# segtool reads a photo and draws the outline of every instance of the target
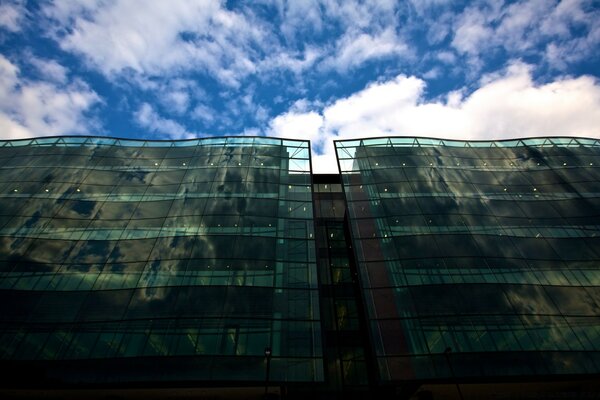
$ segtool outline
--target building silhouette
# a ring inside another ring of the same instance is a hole
[[[340,175],[312,175],[308,141],[257,137],[232,137],[169,141],[147,141],[79,136],[0,141],[0,392],[3,396],[68,398],[82,392],[86,397],[261,398],[450,398],[592,396],[597,392],[600,362],[600,140],[552,137],[485,142],[398,137],[335,141]]]

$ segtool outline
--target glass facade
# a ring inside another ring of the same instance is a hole
[[[359,290],[356,271],[346,216],[345,200],[339,175],[315,175],[313,182],[315,213],[315,224],[322,324],[324,336],[324,356],[329,395],[339,394],[343,398],[347,398],[368,392],[369,386],[369,369],[367,362],[368,342],[357,294]]]
[[[3,388],[84,384],[105,387],[159,384],[203,388],[252,387],[255,399],[267,381],[285,398],[410,398],[421,386],[466,383],[588,379],[600,375],[600,140],[577,138],[542,138],[487,142],[402,137],[336,141],[340,175],[312,175],[309,141],[257,137],[232,137],[171,141],[146,141],[76,136],[0,141],[0,369],[0,398]]]
[[[273,382],[311,382],[324,380],[314,237],[310,155],[308,141],[262,138],[211,138],[182,141],[140,141],[87,137],[59,137],[0,142],[0,362],[16,380],[24,374],[31,381],[44,382],[233,381],[264,382],[266,367],[265,348],[271,348],[269,379]]]
[[[436,379],[598,374],[600,367],[600,141],[580,138],[543,138],[489,142],[470,142],[420,138],[379,138],[335,142],[346,199],[370,337],[381,382]]]

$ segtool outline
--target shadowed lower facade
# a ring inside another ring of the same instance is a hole
[[[308,141],[239,137],[168,141],[142,141],[89,137],[56,137],[0,142],[0,364],[5,372],[0,383],[5,394],[33,398],[43,393],[67,398],[77,390],[91,390],[98,395],[142,396],[185,395],[214,398],[259,398],[266,392],[282,398],[318,397],[325,398],[478,398],[519,393],[533,399],[547,392],[593,394],[600,369],[600,141],[582,138],[542,138],[488,142],[464,142],[425,138],[381,138],[335,142],[341,175],[312,175]]]

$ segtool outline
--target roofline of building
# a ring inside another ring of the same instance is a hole
[[[95,139],[111,141],[125,141],[145,143],[181,143],[190,142],[190,145],[195,145],[191,142],[199,142],[195,144],[200,144],[203,141],[216,141],[224,139],[260,139],[278,141],[284,142],[285,141],[307,143],[309,148],[311,143],[309,139],[297,139],[269,136],[261,136],[257,135],[247,136],[233,135],[215,136],[211,136],[183,139],[147,139],[120,137],[113,136],[91,135],[54,135],[50,136],[41,136],[25,138],[11,139],[0,139],[0,147],[3,147],[7,143],[11,143],[15,142],[20,143],[27,141],[49,141],[63,139]]]
[[[518,142],[541,140],[556,140],[558,139],[571,142],[580,140],[597,142],[592,146],[600,146],[600,138],[580,136],[563,136],[559,135],[539,136],[532,136],[498,139],[483,139],[465,140],[428,136],[385,136],[365,137],[346,139],[339,139],[333,140],[334,145],[351,142],[360,141],[395,140],[393,139],[413,140],[417,140],[417,146],[419,146],[418,140],[435,141],[439,141],[437,144],[427,143],[427,145],[446,146],[446,142],[455,144],[462,143],[468,148],[470,143],[481,144],[489,143],[491,147],[495,144],[506,144],[512,142],[517,142],[514,146],[503,145],[499,147],[516,147],[529,145],[525,143],[519,145]],[[286,141],[308,143],[309,147],[311,143],[309,139],[297,139],[258,135],[246,136],[234,135],[212,136],[201,137],[185,139],[143,139],[112,136],[92,135],[54,135],[50,136],[42,136],[14,139],[0,139],[0,148],[8,143],[21,143],[27,141],[50,141],[56,139],[80,138],[106,140],[138,142],[141,143],[184,143],[189,142],[191,146],[195,140],[197,145],[204,141],[209,141],[225,139],[258,139]],[[550,145],[561,146],[564,144],[551,142]]]
[[[341,139],[334,140],[334,147],[344,148],[345,146],[338,146],[338,142],[340,144],[351,142],[364,141],[392,140],[397,139],[417,141],[417,146],[420,146],[418,140],[429,141],[440,141],[436,144],[431,143],[427,143],[428,146],[447,146],[445,142],[456,144],[461,143],[466,147],[470,147],[469,144],[490,144],[490,148],[498,144],[504,144],[497,147],[515,147],[526,146],[529,144],[523,143],[519,146],[518,142],[551,140],[556,140],[558,139],[572,142],[573,140],[577,141],[579,140],[596,142],[592,146],[600,146],[600,137],[596,138],[592,137],[551,135],[547,136],[533,136],[498,139],[483,139],[465,140],[426,136],[383,136]],[[549,145],[560,146],[564,144],[551,142]],[[514,146],[506,145],[506,144],[510,142],[517,142]],[[454,145],[449,147],[462,147]],[[473,146],[481,148],[486,146]],[[409,147],[407,144],[402,147]]]

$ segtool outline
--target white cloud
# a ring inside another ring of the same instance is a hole
[[[64,50],[83,56],[89,65],[111,78],[123,78],[140,82],[149,77],[168,80],[177,77],[205,74],[234,89],[243,88],[251,75],[265,82],[279,73],[290,71],[298,78],[336,71],[345,74],[372,60],[385,59],[435,72],[434,65],[424,65],[422,60],[463,67],[466,61],[467,75],[471,80],[486,65],[489,55],[495,63],[501,57],[542,58],[555,68],[565,69],[571,64],[596,55],[600,40],[600,11],[593,0],[529,0],[503,1],[479,0],[462,7],[449,0],[413,0],[406,2],[391,0],[267,0],[230,7],[226,2],[217,0],[180,0],[147,2],[143,0],[83,0],[76,2],[54,2],[42,6],[42,14],[51,19],[43,24]],[[183,93],[174,93],[173,112],[178,115],[194,107],[193,100],[186,106]],[[418,49],[409,40],[415,33],[424,36],[432,49],[422,48],[422,59],[416,57]],[[303,93],[311,79],[297,79],[292,86],[296,93]],[[461,71],[456,67],[452,75],[459,76]]]
[[[149,2],[142,0],[87,0],[80,2],[56,2],[42,7],[43,14],[50,19],[50,34],[64,50],[83,56],[89,65],[111,78],[136,75],[170,77],[191,73],[204,72],[225,85],[238,88],[249,75],[264,75],[287,70],[299,75],[317,64],[322,72],[332,68],[344,71],[357,66],[368,60],[394,56],[403,57],[410,54],[407,44],[400,33],[396,16],[399,5],[394,1],[370,0],[365,1],[345,0],[303,0],[268,2],[257,7],[241,6],[234,10],[228,9],[223,1],[215,0],[188,1],[180,0]],[[275,21],[264,18],[259,7],[278,8],[280,18]],[[325,31],[328,37],[317,37]]]
[[[456,61],[456,56],[453,52],[449,51],[441,51],[437,53],[436,53],[435,57],[439,60],[446,64],[454,64]]]
[[[427,18],[427,23],[428,26],[427,31],[427,40],[429,44],[436,45],[441,43],[447,38],[451,31],[452,27],[453,14],[450,12],[445,12],[441,15]]]
[[[433,80],[438,78],[442,76],[443,72],[442,69],[436,66],[422,74],[422,77],[427,80]]]
[[[4,56],[0,55],[0,90],[2,90],[2,96],[0,96],[0,100],[3,106],[5,101],[8,102],[9,100],[9,94],[13,87],[17,84],[18,80],[18,76],[19,70],[17,66],[13,64],[7,59]]]
[[[324,125],[324,119],[322,115],[314,111],[299,112],[301,111],[290,111],[273,118],[269,125],[267,132],[269,136],[283,137],[286,138],[310,140],[313,151],[311,152],[313,171],[319,173],[337,171],[337,162],[335,156],[332,158],[333,152],[332,135],[323,131]]]
[[[34,56],[31,52],[25,52],[25,60],[37,70],[43,79],[47,80],[61,84],[67,83],[69,70],[65,67],[54,60],[45,59]]]
[[[281,0],[273,1],[263,0],[262,3],[268,6],[273,6],[277,9],[279,16],[278,26],[285,39],[286,44],[300,44],[305,47],[309,42],[305,39],[314,35],[319,35],[324,32],[330,33],[341,31],[339,36],[333,35],[334,40],[353,32],[355,37],[360,33],[380,32],[395,25],[396,12],[399,6],[398,2],[394,0]]]
[[[318,59],[322,57],[323,53],[322,49],[315,47],[307,46],[303,52],[292,52],[284,50],[276,51],[266,57],[265,60],[261,62],[260,67],[264,71],[288,70],[296,74],[300,74],[313,66]]]
[[[188,131],[185,127],[172,119],[164,118],[158,114],[154,108],[149,103],[143,103],[134,115],[135,120],[138,125],[149,130],[151,132],[166,136],[172,139],[186,139],[196,137],[197,135]]]
[[[58,84],[54,82],[34,81],[21,78],[19,67],[0,54],[0,130],[4,139],[11,139],[41,136],[91,133],[98,130],[97,121],[85,114],[93,107],[101,101],[98,95],[83,82],[76,80],[66,84]]]
[[[337,42],[335,55],[323,61],[322,66],[328,67],[332,67],[340,71],[345,71],[362,64],[369,60],[382,58],[392,56],[403,56],[407,58],[411,58],[411,53],[408,45],[401,40],[396,34],[393,28],[389,28],[378,34],[373,34],[349,31]]]
[[[54,35],[63,49],[82,54],[91,65],[109,76],[130,70],[140,74],[155,75],[173,75],[183,71],[198,70],[207,72],[223,83],[237,87],[240,79],[255,71],[256,66],[252,58],[252,49],[269,41],[258,25],[245,16],[226,10],[218,0],[191,1],[181,0],[150,2],[140,0],[134,1],[116,0],[110,2],[90,1],[83,5],[50,4],[43,11],[56,22]]]
[[[504,47],[513,51],[524,51],[532,48],[543,38],[540,36],[541,30],[539,24],[540,16],[545,16],[553,10],[554,3],[546,0],[530,0],[514,3],[508,6],[503,11],[502,18],[494,32],[495,40],[499,41]]]
[[[383,30],[384,28],[394,24],[399,3],[395,0],[365,0],[361,1],[353,0],[322,0],[322,7],[324,15],[342,25],[346,30],[351,29],[376,29]]]
[[[180,90],[174,90],[164,93],[161,97],[163,104],[173,112],[177,114],[184,114],[187,110],[189,106],[190,100],[190,96],[186,91]]]
[[[503,73],[485,77],[480,88],[465,97],[459,90],[441,99],[428,101],[424,99],[425,82],[417,77],[401,75],[389,81],[375,83],[346,98],[340,99],[325,107],[319,112],[314,111],[285,113],[273,119],[270,126],[272,135],[289,136],[312,138],[317,155],[314,159],[314,171],[319,172],[335,172],[335,157],[331,140],[379,136],[424,136],[472,140],[555,135],[600,137],[600,85],[594,78],[587,76],[576,78],[565,77],[546,84],[536,84],[531,77],[531,66],[517,62],[510,65]]]
[[[383,131],[388,131],[392,124],[390,124],[396,117],[398,110],[409,108],[419,100],[425,86],[425,82],[415,77],[408,77],[404,75],[400,75],[393,80],[381,83],[372,84],[365,89],[346,98],[339,100],[327,107],[323,112],[326,121],[327,131],[336,132],[344,136],[360,134],[370,134],[374,129],[383,128]]]
[[[203,104],[198,104],[192,111],[190,115],[192,118],[200,120],[209,126],[215,119],[216,111],[209,107]]]
[[[274,136],[289,138],[299,138],[311,140],[315,146],[321,144],[324,137],[321,133],[321,129],[323,125],[323,117],[318,113],[313,111],[301,113],[291,111],[280,115],[271,120],[269,128],[269,132]]]
[[[540,30],[545,34],[551,36],[555,36],[563,38],[569,38],[572,25],[586,26],[598,21],[591,20],[594,13],[585,12],[593,8],[593,3],[588,0],[562,0],[555,6],[541,22]]]
[[[319,0],[292,0],[294,1],[279,2],[278,7],[282,22],[280,28],[282,32],[289,41],[295,39],[296,35],[302,32],[319,32],[322,30],[324,21]]]
[[[433,9],[452,3],[452,0],[409,0],[409,2],[416,12],[421,15],[425,15]]]
[[[210,97],[204,89],[199,86],[199,82],[189,79],[175,78],[147,77],[136,74],[127,82],[146,92],[142,95],[146,101],[150,103],[154,101],[162,106],[163,111],[169,114],[173,114],[179,117],[184,116],[190,116],[194,117],[193,103],[202,104]]]
[[[10,1],[0,4],[0,27],[7,30],[11,32],[17,32],[21,30],[22,26],[22,21],[26,14],[25,4],[21,1]]]
[[[545,55],[548,62],[557,69],[566,70],[569,64],[577,62],[584,59],[593,57],[596,53],[600,45],[600,25],[595,23],[590,29],[586,36],[571,38],[567,40],[552,42],[547,45]],[[597,17],[600,18],[600,12]]]
[[[398,2],[390,0],[297,0],[287,1],[283,0],[275,3],[281,20],[279,27],[285,39],[283,43],[270,50],[271,55],[266,58],[261,66],[269,70],[279,67],[299,74],[315,64],[321,72],[333,69],[343,72],[358,66],[369,60],[385,57],[410,55],[409,47],[399,33],[396,16],[399,6]],[[328,37],[318,45],[310,40],[325,31]],[[295,49],[293,45],[299,45],[300,49]],[[279,32],[270,32],[275,36]]]
[[[582,60],[588,57],[595,57],[600,41],[600,28],[597,22],[600,18],[600,9],[594,6],[594,0],[521,0],[509,3],[482,1],[468,7],[454,16],[452,45],[458,52],[468,56],[471,66],[478,70],[483,64],[480,58],[499,48],[503,48],[513,57],[536,54],[543,57],[554,68],[565,69],[568,64]],[[434,25],[436,21],[428,21]]]
[[[268,119],[269,115],[269,110],[262,106],[260,105],[256,107],[256,110],[254,114],[256,121],[260,122],[264,122]]]
[[[490,18],[487,14],[478,8],[472,7],[464,11],[458,19],[455,30],[454,36],[452,42],[452,46],[462,53],[466,53],[470,55],[477,55],[489,46],[493,37],[494,33],[493,29],[488,25]]]

